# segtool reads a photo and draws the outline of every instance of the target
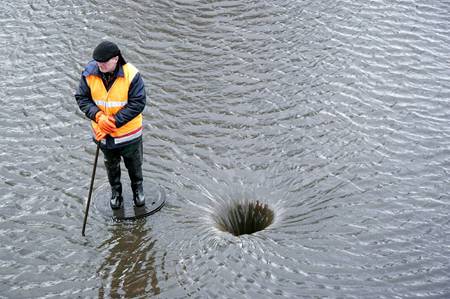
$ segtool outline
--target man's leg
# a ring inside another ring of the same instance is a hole
[[[131,186],[133,193],[133,200],[135,205],[139,207],[145,205],[145,197],[143,187],[142,162],[143,164],[143,144],[141,139],[140,141],[127,146],[122,150],[122,156],[124,160],[125,165],[128,170],[129,175],[131,182]]]
[[[122,187],[120,179],[121,178],[120,159],[120,152],[116,150],[112,150],[102,149],[104,156],[104,161],[107,172],[108,178],[111,188],[111,194],[110,205],[112,209],[119,209],[121,206],[123,201],[122,194]]]

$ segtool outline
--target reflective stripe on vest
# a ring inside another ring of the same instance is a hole
[[[107,91],[101,78],[95,75],[90,75],[85,78],[91,91],[92,98],[101,111],[105,112],[105,114],[114,116],[119,111],[127,104],[129,87],[138,71],[132,64],[128,63],[122,66],[124,74],[124,76],[118,76],[109,90]],[[109,135],[114,138],[115,144],[123,143],[139,137],[142,135],[142,114],[140,114],[116,130],[114,133]],[[99,130],[97,123],[92,120],[91,124],[94,134]]]

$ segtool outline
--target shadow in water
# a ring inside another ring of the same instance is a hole
[[[145,220],[141,220],[133,223],[122,223],[114,228],[111,238],[105,241],[100,247],[105,247],[109,249],[110,253],[100,267],[97,272],[102,281],[102,285],[98,294],[98,298],[117,298],[121,297],[134,298],[146,298],[152,295],[158,295],[160,291],[157,278],[155,266],[155,259],[153,249],[156,240],[151,239],[151,229],[145,228]]]

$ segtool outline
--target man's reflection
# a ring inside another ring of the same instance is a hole
[[[156,274],[154,253],[153,248],[156,241],[151,239],[151,230],[146,228],[144,219],[134,223],[122,223],[115,226],[112,237],[104,242],[100,247],[110,248],[110,253],[98,271],[98,275],[102,278],[102,285],[99,291],[99,298],[116,298],[125,296],[130,298],[145,297],[153,294],[156,295],[160,293]]]

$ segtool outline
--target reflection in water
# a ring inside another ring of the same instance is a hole
[[[160,289],[158,283],[155,266],[155,259],[153,249],[156,240],[151,238],[151,230],[144,227],[145,221],[140,221],[133,223],[123,223],[114,226],[111,238],[105,241],[99,248],[105,250],[101,247],[110,247],[110,253],[98,270],[97,272],[102,280],[102,285],[99,290],[98,298],[116,298],[124,295],[131,298],[142,297],[160,294]],[[128,230],[122,226],[129,226]]]

